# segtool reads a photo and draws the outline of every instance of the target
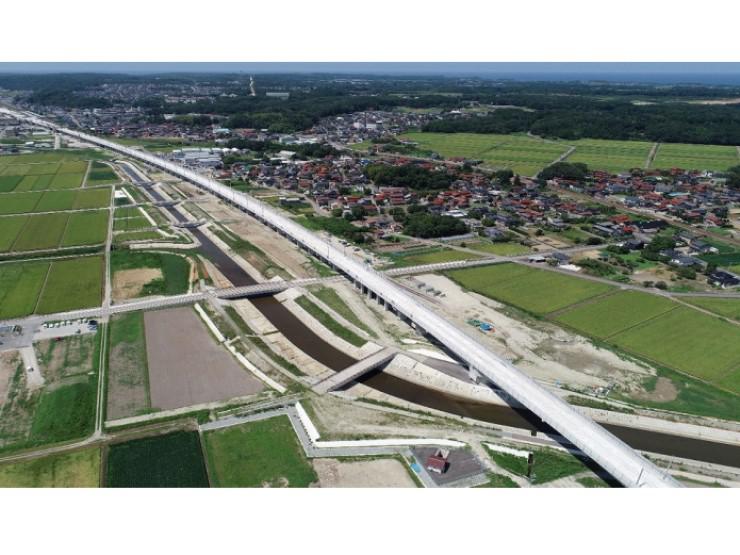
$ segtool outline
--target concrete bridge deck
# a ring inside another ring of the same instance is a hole
[[[374,353],[343,370],[314,385],[312,389],[317,393],[324,394],[339,388],[343,386],[386,363],[398,354],[398,350],[392,347],[387,347]]]

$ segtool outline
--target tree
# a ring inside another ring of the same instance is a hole
[[[548,180],[555,178],[560,178],[581,181],[585,178],[588,171],[588,168],[586,164],[579,163],[557,162],[545,168],[539,173],[539,177],[543,179]]]

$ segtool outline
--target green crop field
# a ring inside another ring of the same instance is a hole
[[[56,190],[44,192],[34,210],[36,212],[44,212],[68,210],[72,209],[74,206],[75,200],[78,193],[76,191]]]
[[[493,242],[485,240],[479,240],[481,241],[466,242],[465,246],[471,249],[489,254],[492,254],[502,256],[513,256],[525,254],[530,250],[528,247],[516,242]]]
[[[479,258],[480,256],[470,253],[449,249],[433,247],[431,248],[419,249],[389,254],[392,263],[386,267],[393,268],[406,267],[413,266],[462,260]]]
[[[57,213],[0,217],[0,252],[18,252],[96,244],[104,243],[107,231],[108,210],[73,213]]]
[[[213,486],[220,487],[306,487],[317,481],[317,475],[304,454],[289,420],[285,415],[269,419],[209,432],[204,435],[206,448]]]
[[[4,193],[14,191],[20,182],[24,179],[22,176],[8,175],[0,175],[0,193]]]
[[[36,488],[60,487],[64,488],[75,487],[97,487],[99,483],[101,458],[99,448],[88,448],[80,450],[62,454],[43,457],[21,462],[0,465],[0,488],[11,487]]]
[[[104,259],[100,255],[73,259],[56,260],[52,262],[47,279],[36,309],[38,313],[46,314],[96,306],[100,304],[102,288]]]
[[[633,168],[644,168],[653,145],[649,142],[587,139],[566,142],[570,145],[576,147],[575,151],[567,157],[568,162],[587,164],[590,169],[607,171],[613,173],[625,172]]]
[[[603,339],[620,332],[656,316],[678,307],[679,305],[665,298],[650,294],[630,291],[621,291],[589,303],[585,303],[558,316],[556,320],[588,335]]]
[[[13,251],[26,251],[56,248],[58,245],[67,225],[68,215],[63,213],[57,213],[53,214],[45,214],[26,217],[26,223],[13,245]]]
[[[95,377],[85,376],[84,380],[44,391],[35,410],[31,431],[31,438],[35,441],[41,443],[57,442],[86,437],[93,432],[95,416],[96,400],[96,381]]]
[[[141,216],[122,218],[116,218],[114,221],[114,231],[129,231],[153,227],[150,221],[142,215]]]
[[[740,327],[686,307],[681,307],[611,337],[609,341],[626,350],[710,382],[728,387],[732,383],[734,393],[740,393],[740,382],[737,375],[740,370]]]
[[[98,210],[85,212],[73,213],[69,215],[69,219],[65,233],[60,246],[66,247],[80,245],[91,245],[104,243],[107,235],[108,227],[109,210]]]
[[[23,228],[28,217],[22,216],[17,216],[15,217],[0,217],[0,253],[9,251],[15,242],[16,238]]]
[[[509,168],[516,173],[528,176],[534,175],[567,151],[568,146],[522,135],[477,134],[473,133],[439,133],[411,132],[403,134],[400,138],[418,143],[420,149],[433,151],[446,158],[461,157],[483,161],[484,165],[493,168]]]
[[[99,188],[79,191],[75,200],[74,209],[86,209],[101,208],[109,206],[111,201],[111,187],[106,187],[104,188]]]
[[[684,144],[677,144],[663,143],[659,147],[651,168],[665,169],[678,168],[690,170],[707,170],[722,171],[732,166],[740,164],[740,159],[736,147],[732,146]]]
[[[682,300],[720,315],[731,319],[740,320],[740,299],[736,298],[720,298],[698,297],[684,297]]]
[[[33,313],[49,269],[49,262],[23,262],[21,263],[6,263],[0,264],[0,318],[4,319],[28,315]]]
[[[18,193],[2,195],[0,198],[0,215],[15,214],[21,214],[33,212],[36,205],[41,197],[42,193],[32,192],[25,192],[21,193]]]
[[[86,186],[92,186],[117,183],[121,181],[115,172],[108,165],[101,162],[96,161],[92,163],[86,184]]]
[[[530,312],[541,315],[564,308],[570,305],[609,291],[614,288],[605,284],[579,279],[553,272],[508,263],[482,267],[454,270],[447,273],[449,277],[465,288],[502,302],[510,304]]]
[[[152,437],[111,445],[108,454],[105,485],[109,487],[138,487],[142,488],[153,487],[209,487],[208,478],[197,432],[186,432],[182,431],[159,436]]]
[[[17,154],[0,156],[0,168],[10,165],[76,161],[97,160],[106,160],[110,158],[106,153],[92,149],[61,149],[51,151],[26,154]]]
[[[162,234],[155,230],[146,230],[142,231],[129,231],[118,233],[114,236],[114,243],[119,244],[132,241],[152,241],[163,240],[164,238]]]

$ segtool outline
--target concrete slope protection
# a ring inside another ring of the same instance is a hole
[[[15,117],[144,162],[194,184],[245,211],[325,261],[362,286],[365,290],[383,300],[390,309],[407,318],[418,327],[444,345],[468,365],[471,370],[484,376],[525,406],[608,472],[626,487],[681,487],[677,481],[606,430],[578,412],[566,402],[542,387],[506,360],[499,357],[464,331],[421,304],[384,275],[344,254],[329,243],[264,203],[211,179],[149,153],[126,147],[110,141],[53,124],[29,112],[2,111]]]

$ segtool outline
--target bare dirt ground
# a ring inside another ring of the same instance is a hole
[[[487,321],[493,324],[495,332],[487,334],[479,333],[480,337],[494,352],[514,362],[531,376],[546,382],[558,382],[580,388],[591,388],[616,383],[627,387],[639,384],[646,376],[654,375],[654,370],[622,359],[609,350],[597,348],[588,340],[549,323],[532,320],[523,321],[506,314],[505,306],[479,295],[466,292],[446,277],[434,275],[417,276],[419,280],[443,292],[446,297],[439,297],[440,304],[436,306],[449,318],[466,327],[468,319],[473,318]]]
[[[10,385],[13,376],[20,362],[19,351],[13,350],[0,352],[0,408],[4,404]]]
[[[107,401],[106,418],[112,420],[133,416],[147,412],[150,407],[148,388],[148,375],[146,364],[141,363],[141,353],[145,348],[144,342],[122,342],[112,347],[109,354],[109,364],[107,374]]]
[[[65,338],[61,341],[49,340],[38,342],[35,346],[39,362],[42,366],[45,379],[51,382],[67,377],[80,374],[84,374],[91,371],[93,367],[93,355],[95,347],[95,336],[90,334],[76,335]]]
[[[678,391],[673,383],[670,379],[663,377],[658,377],[654,390],[648,392],[643,389],[637,393],[633,394],[636,398],[656,402],[666,402],[675,400],[678,394]]]
[[[145,313],[146,345],[149,369],[150,393],[152,407],[164,410],[217,401],[258,393],[264,389],[263,385],[238,364],[227,351],[215,342],[191,307],[178,308]]]
[[[139,296],[144,286],[148,283],[156,279],[160,279],[163,277],[161,269],[155,268],[143,268],[139,269],[122,270],[115,273],[113,277],[112,289],[112,295],[114,302],[135,298]]]
[[[366,461],[344,462],[334,459],[314,459],[312,463],[319,477],[319,486],[325,488],[411,488],[416,487],[414,482],[401,462],[395,459],[379,459]]]

